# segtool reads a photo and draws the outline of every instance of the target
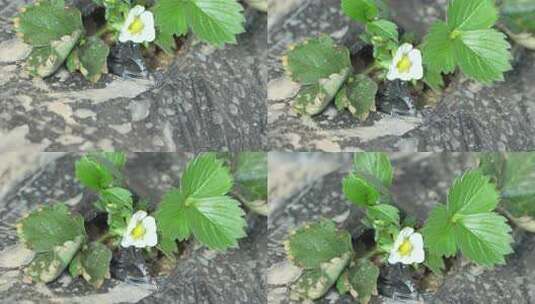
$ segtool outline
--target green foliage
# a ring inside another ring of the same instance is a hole
[[[375,205],[379,201],[381,194],[378,189],[363,176],[360,176],[352,173],[344,178],[343,183],[343,191],[347,199],[353,203],[360,207],[365,207]]]
[[[81,251],[79,258],[79,264],[77,264],[75,271],[78,270],[86,281],[93,285],[95,288],[99,288],[103,283],[106,278],[110,278],[110,271],[109,271],[112,254],[111,250],[100,242],[93,242]]]
[[[503,80],[503,73],[512,68],[509,62],[512,57],[509,51],[510,47],[503,33],[491,28],[497,20],[497,10],[492,0],[452,0],[449,5],[447,22],[438,22],[434,24],[424,40],[423,52],[425,65],[435,73],[439,72],[450,73],[458,66],[464,74],[471,78],[486,84]]]
[[[17,230],[19,237],[24,243],[26,247],[38,253],[26,270],[26,274],[33,280],[46,283],[54,280],[65,270],[76,253],[79,249],[86,238],[83,218],[79,215],[73,216],[64,204],[59,203],[57,204],[43,207],[33,212],[23,219],[17,225]]]
[[[100,194],[100,200],[95,204],[108,214],[107,221],[109,232],[118,236],[122,236],[127,227],[128,221],[133,212],[133,201],[131,192],[126,189],[118,187],[104,189]]]
[[[103,190],[120,183],[121,177],[120,171],[124,165],[125,157],[123,153],[114,153],[111,152],[107,153],[94,153],[83,156],[75,165],[75,173],[77,180],[85,186],[95,191]]]
[[[324,219],[320,221],[303,227],[292,233],[285,245],[287,252],[288,258],[296,265],[306,269],[318,268],[322,263],[326,263],[332,259],[343,255],[352,251],[351,236],[345,231],[338,231],[335,225],[331,220]]]
[[[379,205],[369,206],[367,209],[369,218],[375,221],[382,221],[386,223],[391,224],[398,226],[400,221],[399,210],[395,207],[391,205],[387,204],[377,204]]]
[[[370,112],[376,110],[375,103],[375,99],[378,89],[378,85],[369,77],[363,74],[359,74],[354,76],[349,77],[345,85],[338,93],[335,101],[337,109],[340,110],[347,108],[353,115],[355,117],[361,120],[365,120],[368,116]]]
[[[289,259],[295,264],[305,269],[303,274],[296,283],[292,289],[293,296],[298,299],[316,299],[324,295],[327,291],[336,281],[349,262],[352,252],[351,235],[346,231],[339,231],[331,220],[323,219],[321,221],[302,227],[290,235],[290,237],[285,243],[285,247]]]
[[[67,268],[70,262],[81,246],[84,240],[84,236],[80,235],[71,240],[67,241],[61,245],[55,246],[48,251],[37,253],[30,265],[25,269],[25,273],[34,281],[46,283],[53,281]]]
[[[173,36],[175,35],[180,36],[186,34],[190,27],[192,32],[203,41],[221,47],[226,43],[236,43],[236,35],[240,33],[244,32],[244,25],[243,7],[235,0],[184,0],[180,1],[172,0],[159,0],[153,10],[155,17],[155,22],[159,30],[159,44],[163,49],[168,51],[176,48]]]
[[[346,15],[359,22],[364,23],[371,21],[378,15],[378,9],[375,0],[342,0],[341,6],[343,11]]]
[[[156,219],[160,235],[160,249],[169,256],[176,250],[175,239],[182,240],[189,238],[192,233],[201,243],[212,249],[222,250],[237,246],[237,240],[246,235],[244,229],[246,223],[243,217],[245,213],[240,207],[238,202],[226,195],[232,187],[232,177],[228,169],[212,154],[202,154],[189,163],[182,177],[180,189],[174,189],[166,194],[156,213]]]
[[[342,86],[349,75],[349,69],[344,69],[341,74],[333,74],[328,78],[319,80],[318,83],[301,87],[299,92],[293,103],[293,107],[296,112],[302,115],[307,115],[311,116],[319,114],[326,108],[336,95],[338,91]]]
[[[295,81],[305,85],[317,84],[320,79],[328,79],[331,75],[340,74],[345,74],[347,70],[351,70],[351,64],[349,50],[345,47],[335,45],[334,41],[328,36],[323,35],[318,37],[307,40],[302,43],[290,48],[287,54],[283,58],[283,64],[288,75]]]
[[[386,187],[390,187],[392,183],[393,177],[393,171],[391,163],[388,154],[380,152],[365,152],[363,153],[356,153],[354,159],[353,163],[353,167],[355,172],[364,174],[375,177],[378,180]]]
[[[445,268],[445,266],[443,258],[441,255],[435,254],[428,251],[426,251],[426,257],[424,262],[425,266],[429,268],[434,274],[440,275]]]
[[[67,60],[67,67],[70,72],[74,72],[75,70],[79,70],[85,78],[94,83],[95,83],[100,79],[102,75],[108,72],[107,67],[107,60],[110,50],[109,46],[96,36],[92,36],[78,46],[69,56]]]
[[[266,216],[269,212],[267,202],[267,179],[268,175],[267,160],[267,153],[263,152],[242,152],[237,155],[237,160],[234,166],[235,191],[244,204],[253,211]]]
[[[535,154],[527,152],[509,153],[505,154],[495,153],[487,153],[482,156],[480,162],[480,167],[483,172],[494,179],[501,194],[502,199],[501,204],[507,211],[511,215],[516,218],[527,216],[532,218],[535,217]]]
[[[29,73],[34,76],[45,77],[49,76],[56,72],[65,61],[72,49],[75,45],[80,37],[81,33],[77,31],[65,36],[59,40],[50,42],[50,45],[35,47],[32,50],[26,62]]]
[[[523,33],[531,33],[535,34],[535,3],[531,0],[503,0],[501,6],[501,16],[503,20],[507,26],[509,30],[516,34]]]
[[[21,220],[17,225],[17,231],[20,239],[25,243],[26,247],[39,253],[44,252],[48,252],[52,250],[56,247],[61,246],[67,242],[71,241],[80,236],[85,237],[85,230],[82,216],[78,215],[73,216],[65,205],[60,203],[49,206],[45,206],[33,212]]]
[[[364,207],[375,205],[379,202],[387,202],[391,201],[388,189],[392,183],[393,173],[389,158],[387,154],[381,153],[368,152],[364,153],[356,153],[354,159],[354,171],[344,178],[343,183],[343,191],[348,199],[357,206]]]
[[[377,295],[377,282],[379,275],[379,268],[373,263],[367,259],[358,259],[348,270],[347,278],[350,288],[350,292],[354,297],[358,299],[360,303],[368,303],[372,295]]]
[[[50,0],[42,0],[35,4],[27,6],[18,16],[15,22],[17,30],[22,35],[22,39],[28,44],[37,47],[49,46],[51,42],[60,40],[65,36],[70,36],[75,32],[82,32],[83,30],[81,15],[77,9],[71,8],[65,8],[64,1]]]
[[[112,27],[118,30],[121,28],[122,24],[125,20],[125,16],[127,16],[130,9],[130,0],[93,0],[94,3],[105,8],[106,12],[105,13],[105,18],[110,25]]]
[[[507,224],[505,218],[493,212],[498,202],[498,192],[488,178],[477,171],[468,171],[462,176],[456,179],[449,191],[447,204],[436,207],[432,212],[423,229],[425,244],[430,253],[442,256],[453,256],[459,249],[468,259],[485,266],[491,266],[505,263],[504,256],[512,252],[511,244],[512,240],[510,233],[511,229]]]
[[[80,38],[83,32],[83,27],[80,13],[77,9],[71,8],[65,8],[64,1],[50,0],[43,0],[38,3],[25,7],[22,11],[15,19],[14,24],[19,36],[27,43],[31,45],[33,49],[27,61],[27,66],[30,73],[35,76],[46,77],[54,73],[63,63]]]

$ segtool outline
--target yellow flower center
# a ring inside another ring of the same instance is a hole
[[[399,254],[402,256],[406,256],[410,255],[411,252],[413,247],[409,240],[410,239],[405,239],[401,245],[398,249]]]
[[[138,222],[138,223],[135,228],[131,231],[131,235],[133,239],[138,240],[142,238],[145,234],[145,229],[141,222]]]
[[[402,73],[407,73],[409,72],[412,65],[412,64],[408,56],[407,55],[403,55],[402,59],[397,63],[397,69]]]
[[[129,25],[128,30],[131,34],[136,35],[140,34],[143,30],[145,25],[144,24],[140,17],[135,17],[134,21]]]

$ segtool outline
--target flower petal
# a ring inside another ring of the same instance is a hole
[[[413,234],[414,233],[414,229],[411,227],[406,227],[401,230],[399,235],[403,237],[403,238],[407,238]]]
[[[408,54],[413,48],[412,44],[408,43],[404,43],[399,47],[397,52],[401,52],[402,55]]]
[[[145,10],[145,7],[140,5],[137,5],[129,11],[129,18],[130,16],[130,15],[137,16],[141,15]]]
[[[390,257],[389,255],[388,262],[391,264],[396,264],[396,263],[400,262],[400,256],[394,252],[391,252]]]

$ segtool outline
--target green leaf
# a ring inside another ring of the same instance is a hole
[[[99,288],[103,283],[106,278],[110,278],[110,271],[109,271],[112,254],[111,250],[100,242],[93,242],[88,245],[88,247],[82,251],[80,259],[82,268],[82,277],[96,288]]]
[[[339,110],[346,108],[353,114],[353,116],[361,120],[365,120],[368,116],[370,112],[376,110],[375,99],[378,89],[378,85],[369,77],[363,74],[359,74],[354,76],[349,77],[346,83],[336,96],[336,105]]]
[[[67,57],[80,38],[83,32],[83,28],[80,11],[73,9],[64,7],[64,1],[59,1],[43,0],[36,4],[25,7],[22,11],[15,19],[15,28],[24,41],[34,47],[27,61],[27,67],[30,73],[35,76],[44,77],[52,75],[65,61]]]
[[[100,206],[108,213],[107,222],[109,228],[109,232],[119,236],[123,234],[126,229],[129,219],[133,212],[133,200],[131,192],[123,188],[116,187],[112,188],[109,188],[101,192],[101,198],[98,204]]]
[[[330,103],[336,95],[338,91],[343,85],[349,75],[350,69],[344,69],[341,74],[333,74],[328,78],[319,80],[316,84],[306,85],[301,88],[293,102],[293,107],[296,112],[302,115],[314,116],[321,113]]]
[[[451,225],[446,206],[442,205],[439,205],[432,210],[422,231],[424,240],[425,247],[428,248],[430,253],[439,256],[445,256],[447,257],[455,255],[457,251],[457,244],[453,229],[453,225]]]
[[[523,33],[535,33],[535,3],[531,0],[503,0],[501,6],[501,16],[505,22],[509,30],[516,34]]]
[[[486,266],[491,266],[504,263],[504,256],[512,252],[511,244],[513,240],[510,234],[511,228],[506,224],[506,219],[492,212],[497,205],[498,195],[494,185],[489,181],[489,177],[485,176],[479,171],[469,171],[462,176],[456,179],[449,191],[447,206],[438,206],[432,212],[423,229],[424,243],[432,254],[449,256],[454,255],[458,247],[464,255],[476,263]]]
[[[374,205],[378,202],[381,195],[379,191],[370,183],[368,182],[366,178],[354,174],[350,174],[344,178],[343,183],[343,191],[347,199],[353,203],[360,207],[365,207]]]
[[[442,255],[440,255],[427,251],[426,252],[426,257],[424,263],[434,274],[440,275],[445,268],[444,260],[443,259]]]
[[[77,180],[85,186],[95,191],[103,190],[117,184],[121,177],[120,170],[124,166],[125,160],[124,154],[120,153],[97,153],[83,156],[83,157],[75,163],[75,173]]]
[[[366,259],[359,259],[356,263],[349,268],[348,273],[348,279],[350,287],[350,292],[354,298],[358,299],[360,303],[368,303],[372,295],[377,295],[377,282],[379,275],[379,268],[375,264],[370,261]]]
[[[473,170],[467,172],[455,180],[448,193],[448,215],[452,217],[457,214],[471,214],[489,212],[496,208],[498,202],[499,196],[495,186],[490,182],[490,178],[484,175],[479,171]]]
[[[342,10],[345,14],[353,19],[358,22],[365,23],[372,20],[376,17],[378,13],[378,9],[375,0],[342,0],[341,5]]]
[[[215,153],[204,153],[189,163],[181,179],[181,190],[185,197],[201,198],[225,195],[232,188],[233,180],[228,168],[223,165],[223,162],[217,159]]]
[[[156,213],[156,219],[161,239],[160,248],[169,256],[176,248],[175,239],[183,240],[189,237],[191,233],[202,243],[212,249],[222,250],[237,246],[237,240],[245,236],[244,228],[246,224],[244,218],[244,212],[240,207],[238,202],[226,195],[232,186],[232,177],[222,161],[218,160],[213,153],[200,155],[189,163],[181,179],[181,188],[173,190],[166,194]]]
[[[329,262],[331,260],[352,252],[351,236],[348,232],[337,230],[334,221],[323,219],[319,222],[306,225],[291,234],[287,242],[285,242],[285,246],[289,260],[298,266],[308,269],[318,268],[323,263]]]
[[[509,51],[510,47],[503,34],[491,28],[497,20],[497,11],[492,0],[453,0],[449,6],[447,23],[438,22],[433,25],[429,33],[425,38],[423,50],[424,56],[424,62],[428,69],[435,72],[452,73],[458,64],[464,74],[471,78],[486,84],[503,80],[503,73],[512,68],[509,62],[512,58]]]
[[[501,17],[506,26],[508,35],[517,43],[531,50],[535,50],[535,3],[531,0],[505,0],[501,2]]]
[[[493,29],[487,29],[483,30],[477,30],[462,32],[458,38],[454,41],[455,55],[457,61],[462,72],[468,76],[485,84],[489,84],[495,81],[503,81],[503,73],[512,69],[510,61],[512,57],[509,51],[511,46],[507,41],[504,34]]]
[[[302,43],[290,48],[287,54],[283,58],[283,64],[288,74],[294,81],[307,85],[317,84],[320,79],[327,79],[333,75],[343,75],[348,73],[351,69],[351,64],[349,50],[345,47],[335,45],[334,41],[328,36],[323,35],[319,37],[310,39]]]
[[[25,273],[33,280],[46,283],[53,281],[66,269],[70,262],[76,254],[84,241],[84,236],[80,235],[71,240],[67,241],[61,245],[55,246],[48,251],[36,253],[37,254],[29,266],[25,269]]]
[[[400,219],[399,214],[399,210],[395,207],[391,205],[385,204],[380,204],[372,206],[367,208],[368,216],[375,220],[380,220],[392,224],[399,226]]]
[[[448,8],[448,25],[451,30],[460,30],[465,31],[485,29],[492,27],[498,18],[498,13],[493,0],[452,0]]]
[[[442,75],[440,71],[434,70],[428,67],[425,67],[424,76],[424,81],[432,90],[436,92],[440,92],[444,86],[444,80]]]
[[[115,188],[111,188],[101,191],[101,199],[104,203],[105,208],[110,211],[113,211],[125,209],[132,211],[133,209],[133,204],[132,193],[128,190],[123,188],[117,187],[113,187]]]
[[[513,252],[511,245],[513,240],[510,234],[511,229],[507,224],[506,219],[502,216],[490,212],[488,213],[483,213],[464,215],[458,221],[459,225],[455,225],[455,232],[459,247],[465,256],[481,265],[488,266],[492,266],[495,264],[505,264],[504,256]]]
[[[71,261],[68,267],[69,275],[70,273],[71,277],[75,278],[82,275],[83,271],[81,261],[81,253],[79,250],[77,253]]]
[[[69,70],[80,70],[85,78],[94,83],[98,81],[103,74],[107,73],[107,60],[110,50],[109,46],[96,36],[92,36],[86,40],[84,44],[79,46],[73,52],[69,60]]]
[[[175,35],[184,35],[187,31],[188,27],[191,28],[192,32],[202,40],[216,46],[221,47],[226,43],[236,43],[236,35],[243,32],[245,19],[243,15],[243,7],[235,0],[184,0],[180,1],[172,0],[159,0],[153,10],[155,16],[156,24],[159,29],[160,35],[164,37],[160,42],[165,46],[164,50],[175,45],[170,40]]]
[[[27,69],[31,75],[41,77],[47,77],[55,73],[64,62],[79,39],[81,35],[81,31],[74,31],[71,35],[67,35],[58,40],[51,41],[49,45],[44,46],[34,47],[27,60]]]
[[[450,31],[448,25],[444,22],[435,22],[431,27],[428,33],[424,39],[423,52],[423,62],[431,71],[443,72],[447,74],[452,73],[455,69],[457,62],[456,57],[455,59],[454,45],[450,38]]]
[[[393,171],[390,160],[388,154],[380,152],[362,152],[354,154],[353,166],[355,172],[365,174],[372,176],[376,178],[387,188],[391,186],[393,178]]]
[[[38,253],[52,251],[55,247],[62,246],[69,241],[73,241],[78,237],[85,238],[85,231],[83,217],[80,215],[73,215],[64,204],[59,203],[49,206],[45,206],[33,212],[21,220],[17,225],[17,231],[20,239],[25,243],[26,247]]]
[[[191,231],[184,213],[182,210],[181,205],[185,200],[185,199],[179,189],[175,189],[166,193],[156,212],[155,216],[160,236],[159,239],[159,244],[160,248],[167,256],[171,257],[173,253],[177,251],[176,240],[182,241],[190,237]]]
[[[371,35],[376,37],[375,40],[378,37],[384,40],[389,40],[393,42],[398,43],[399,36],[397,28],[397,25],[387,20],[379,19],[381,20],[376,20],[371,22],[367,24],[367,30]]]
[[[526,220],[535,217],[535,154],[530,152],[518,152],[505,154],[495,153],[487,153],[482,156],[480,162],[480,169],[495,180],[502,197],[501,204],[518,225],[524,227],[519,218],[526,217]]]
[[[237,240],[246,236],[244,229],[246,223],[243,217],[245,213],[240,207],[237,201],[228,197],[223,196],[217,197],[195,199],[186,204],[183,210],[185,214],[184,217],[188,219],[189,225],[192,232],[196,239],[210,248],[213,249],[223,250],[232,247],[237,247]]]
[[[340,295],[344,295],[350,291],[350,286],[348,280],[348,272],[346,269],[339,277],[336,282],[336,288],[338,292]]]
[[[267,204],[267,178],[268,174],[267,163],[267,153],[263,152],[243,152],[238,154],[234,172],[235,182],[235,189],[239,197],[247,207],[256,212],[267,216],[269,212]]]
[[[25,42],[35,47],[51,46],[51,42],[58,42],[69,37],[79,36],[83,31],[83,28],[80,10],[73,8],[64,8],[64,1],[42,0],[35,4],[27,6],[18,16],[15,22],[15,26],[18,32],[22,34],[22,37]],[[78,32],[77,36],[72,34]]]
[[[322,297],[335,283],[339,277],[341,272],[345,269],[350,259],[350,254],[346,253],[345,255],[333,259],[320,265],[320,267],[312,269],[306,269],[298,280],[291,289],[291,299],[305,299],[314,300]]]

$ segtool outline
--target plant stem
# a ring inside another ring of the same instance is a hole
[[[114,235],[112,233],[108,232],[107,233],[103,235],[98,239],[97,240],[97,241],[102,243],[107,240],[113,237]]]
[[[101,27],[95,34],[95,36],[100,37],[105,34],[111,31],[113,29],[109,26],[108,25]]]
[[[372,72],[378,69],[379,67],[378,65],[374,63],[375,64],[373,64],[368,67],[363,71],[362,70],[361,74],[369,75]]]

